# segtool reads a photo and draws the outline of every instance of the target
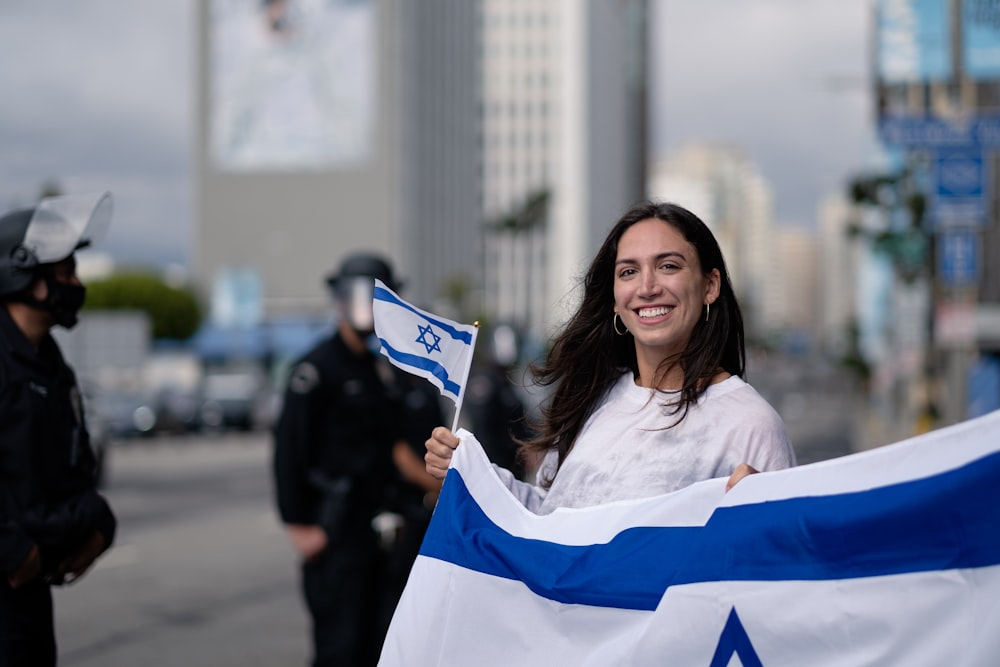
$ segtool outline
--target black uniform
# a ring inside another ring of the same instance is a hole
[[[423,488],[401,480],[390,507],[402,517],[402,524],[397,533],[396,539],[389,552],[386,568],[382,625],[387,630],[430,522],[436,494],[432,499]],[[426,453],[425,442],[434,428],[445,422],[438,390],[427,380],[397,369],[398,384],[401,388],[405,443],[422,463]]]
[[[316,665],[364,665],[376,663],[384,634],[378,607],[383,597],[385,555],[370,522],[393,494],[390,490],[399,480],[392,458],[392,445],[402,437],[399,398],[388,361],[368,352],[359,357],[348,348],[339,333],[315,347],[293,366],[275,434],[274,468],[279,514],[285,523],[324,526],[330,546],[318,559],[303,564],[303,591],[312,618]]]
[[[511,471],[520,479],[525,478],[525,468],[518,456],[518,446],[515,439],[525,439],[529,432],[525,421],[526,413],[523,403],[509,379],[505,370],[495,365],[473,366],[467,385],[463,407],[465,420],[470,424],[470,429],[482,445],[484,450],[492,462]]]
[[[96,463],[83,417],[81,399],[72,370],[67,366],[53,338],[46,336],[37,350],[30,344],[4,307],[0,306],[0,567],[4,575],[0,585],[0,665],[54,666],[56,657],[50,584],[62,582],[54,572],[59,563],[85,545],[96,530],[102,533],[108,546],[112,543],[117,520],[103,497],[96,492]],[[6,579],[26,560],[34,544],[39,548],[43,564],[43,577],[13,591]]]

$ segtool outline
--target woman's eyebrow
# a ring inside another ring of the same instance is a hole
[[[659,261],[672,257],[676,257],[686,261],[684,254],[679,251],[668,251],[654,256],[654,260]],[[621,258],[616,261],[614,265],[627,264],[633,264],[639,261],[631,258]]]

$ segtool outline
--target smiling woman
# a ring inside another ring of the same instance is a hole
[[[542,456],[537,487],[519,482],[503,469],[499,473],[513,493],[532,511],[545,514],[559,507],[581,507],[619,500],[661,495],[705,479],[730,476],[730,486],[750,472],[787,468],[796,462],[784,425],[775,410],[744,380],[745,354],[742,318],[718,243],[706,225],[694,214],[678,205],[648,202],[633,207],[613,226],[584,277],[584,295],[574,316],[555,338],[547,357],[533,368],[537,383],[555,387],[544,407],[533,438],[522,443],[522,453]],[[459,438],[441,426],[427,442],[427,471],[443,476]]]
[[[662,389],[680,389],[683,385],[683,369],[677,364],[664,361],[680,358],[703,312],[708,322],[711,303],[719,297],[721,276],[717,267],[703,273],[695,249],[677,229],[653,217],[634,224],[621,235],[617,255],[614,288],[615,312],[635,341],[638,374],[637,385]]]

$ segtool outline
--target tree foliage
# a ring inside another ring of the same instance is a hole
[[[172,287],[154,275],[140,272],[128,272],[113,275],[107,278],[88,282],[85,308],[96,310],[140,310],[146,312],[150,319],[153,339],[188,339],[197,331],[202,319],[201,307],[192,289]]]
[[[487,229],[491,231],[505,231],[515,233],[531,230],[545,225],[548,218],[549,207],[551,198],[551,193],[546,187],[532,192],[527,196],[522,204],[514,208],[508,213],[486,223]]]
[[[911,170],[904,168],[897,173],[858,176],[848,184],[848,193],[851,200],[857,206],[879,209],[885,213],[886,226],[882,229],[868,229],[856,224],[848,228],[848,235],[867,237],[873,249],[889,258],[899,276],[908,283],[929,272],[931,241],[930,234],[925,228],[927,213],[927,197]],[[894,218],[906,221],[902,226],[892,224]]]

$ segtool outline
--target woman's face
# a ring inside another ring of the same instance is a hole
[[[714,302],[719,293],[720,275],[716,268],[708,276],[704,275],[695,249],[675,227],[659,219],[647,219],[633,225],[625,231],[619,241],[615,267],[614,286],[615,311],[634,337],[637,355],[642,359],[657,363],[668,356],[678,354],[684,349],[698,320],[705,316],[705,304]]]

